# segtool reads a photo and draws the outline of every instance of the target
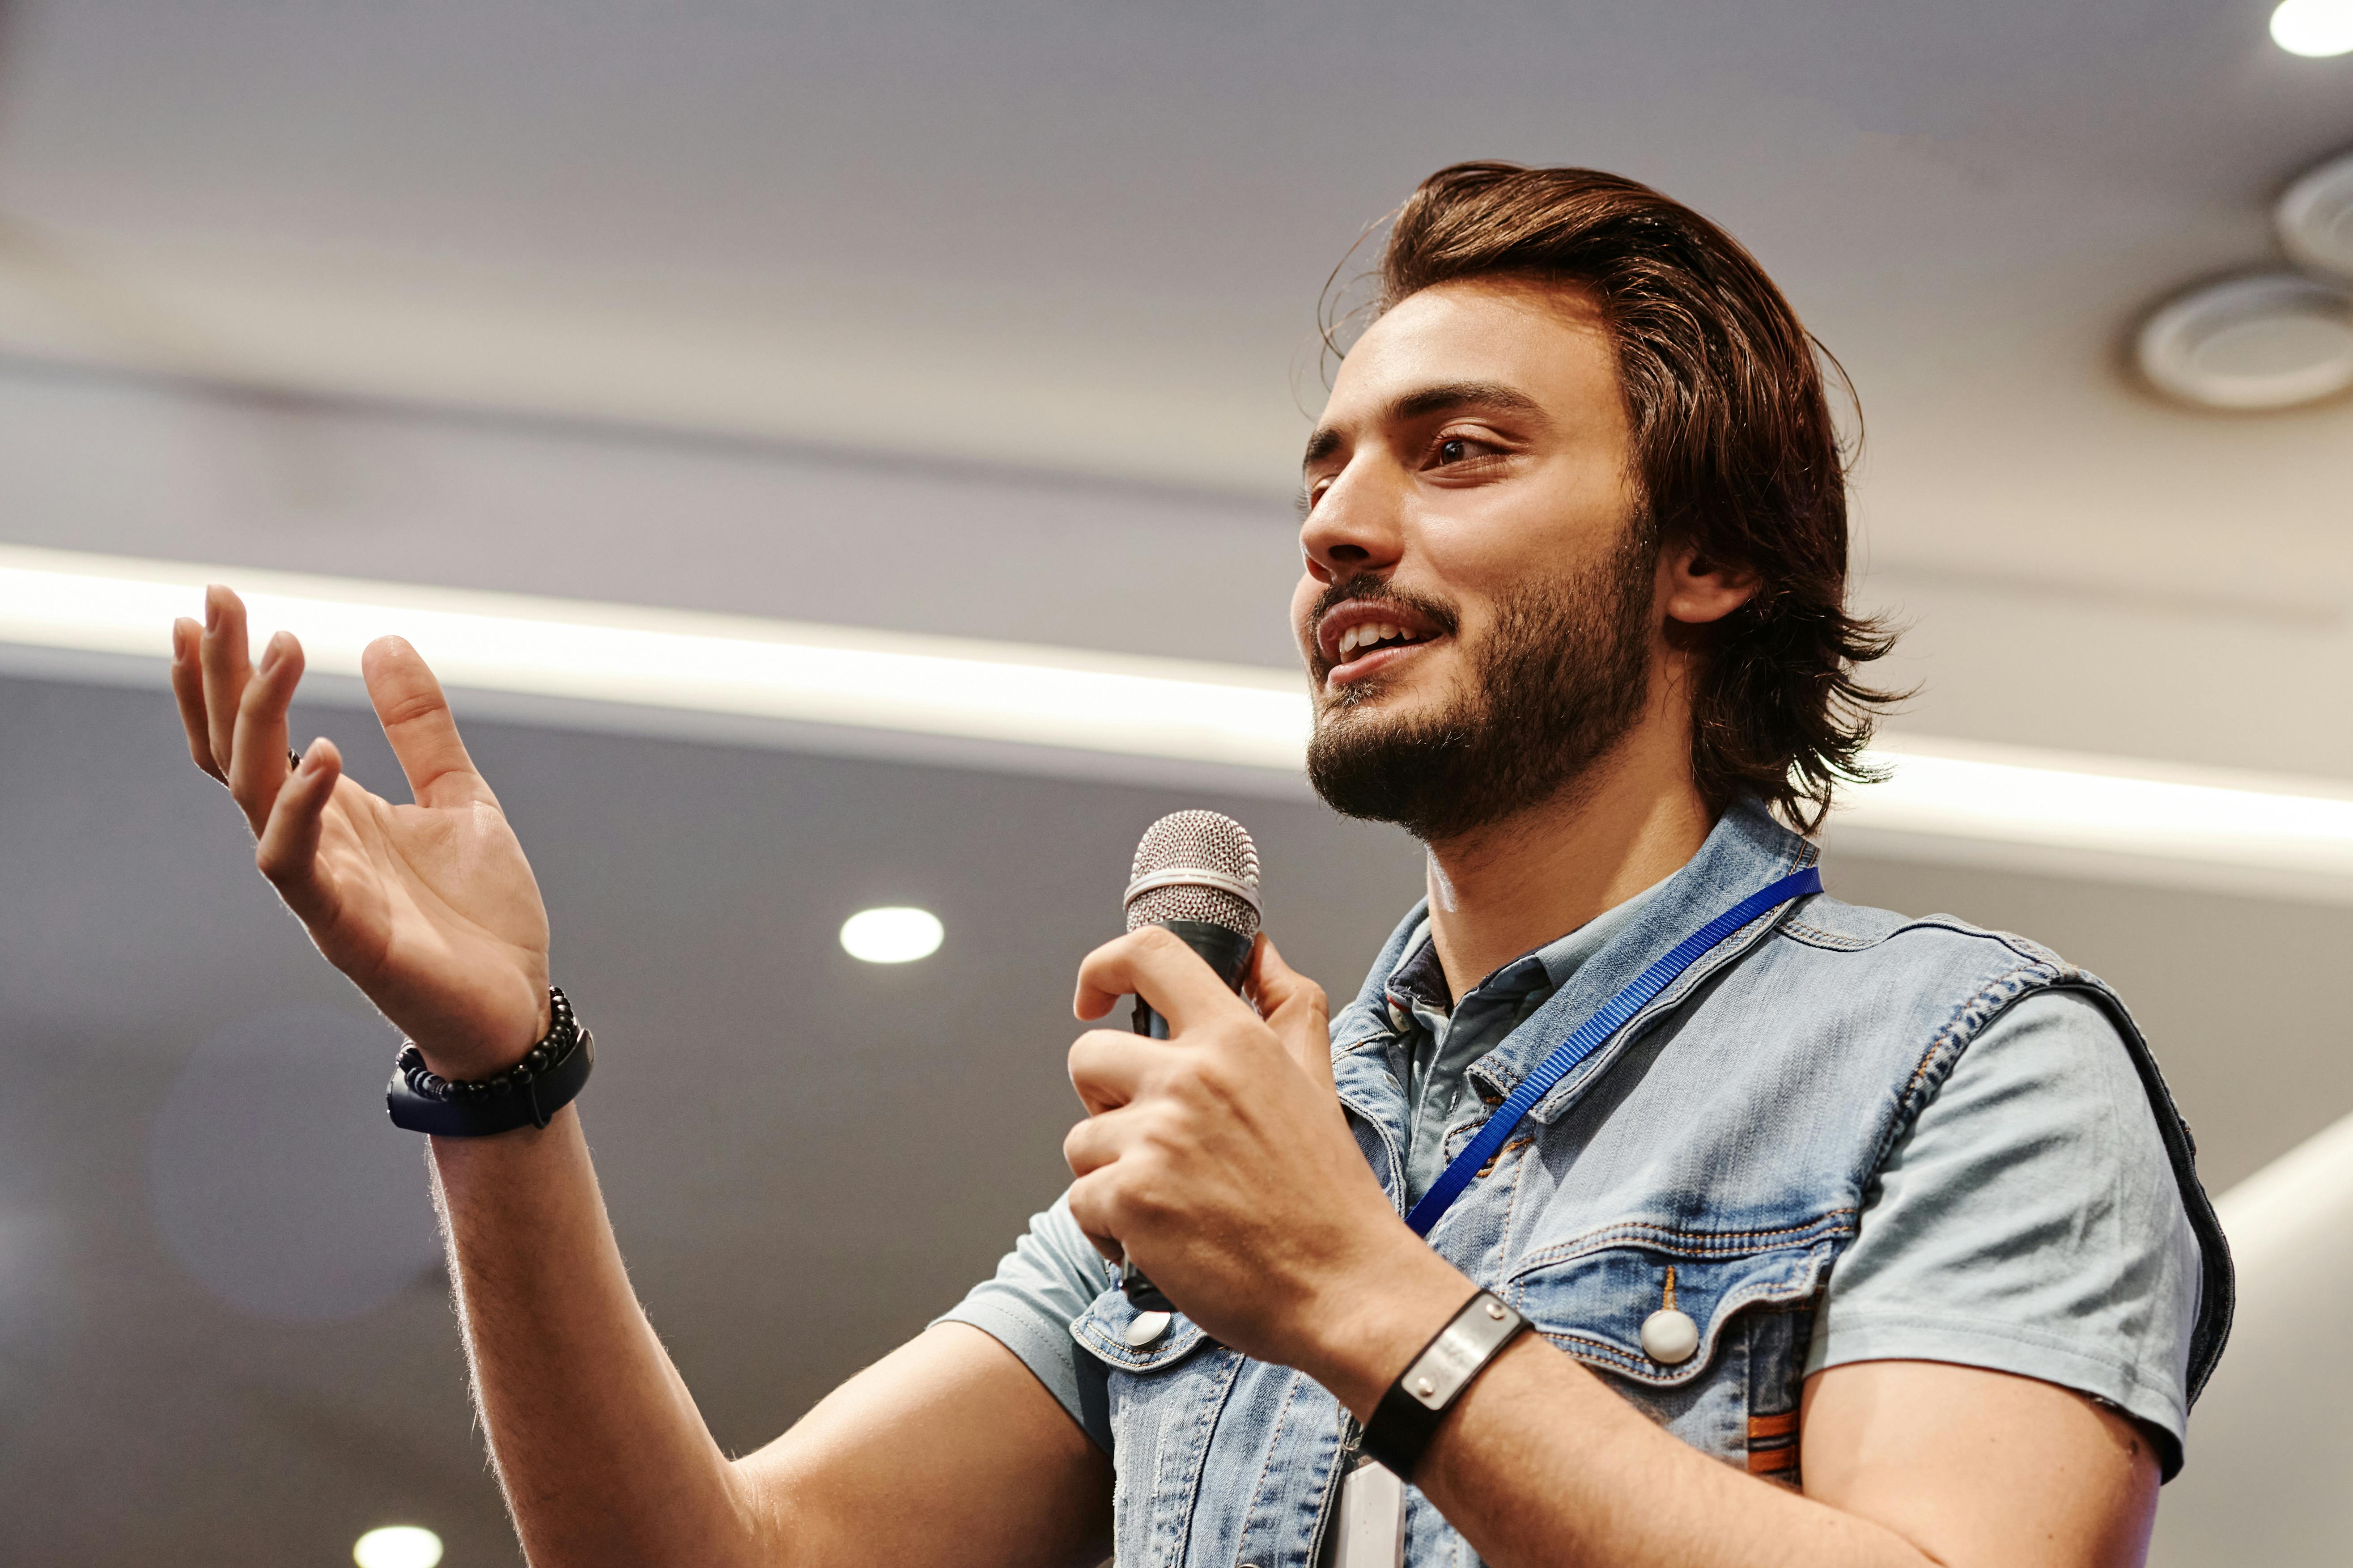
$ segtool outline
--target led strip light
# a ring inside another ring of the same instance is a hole
[[[353,678],[365,643],[388,632],[407,636],[451,688],[652,711],[765,720],[998,743],[1057,752],[1208,763],[1240,774],[1297,779],[1311,714],[1301,678],[1293,671],[853,629],[577,601],[0,546],[0,646],[118,660],[166,658],[171,620],[198,612],[203,584],[230,581],[246,597],[257,643],[280,627],[301,637],[311,671]],[[1831,826],[1833,842],[2085,855],[2159,869],[2157,880],[2199,880],[2199,870],[2280,880],[2325,898],[2353,900],[2353,793],[2314,781],[2262,779],[1910,737],[1887,742],[1870,760],[1893,771],[1887,783],[1847,791]]]
[[[256,647],[278,628],[300,637],[311,672],[356,677],[365,644],[390,632],[407,637],[448,687],[754,719],[769,719],[1298,772],[1309,712],[1302,679],[1295,673],[530,596],[0,547],[0,641],[78,654],[168,658],[172,619],[200,613],[203,585],[230,583],[246,601]]]

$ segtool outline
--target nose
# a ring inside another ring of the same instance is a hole
[[[1315,581],[1326,584],[1352,575],[1385,574],[1396,566],[1403,550],[1400,499],[1379,482],[1379,465],[1366,460],[1366,453],[1349,465],[1324,490],[1302,524],[1301,540],[1307,572]]]

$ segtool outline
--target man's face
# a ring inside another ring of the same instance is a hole
[[[1617,740],[1640,714],[1658,620],[1652,610],[1658,562],[1630,468],[1630,437],[1607,328],[1576,292],[1493,279],[1440,285],[1408,298],[1373,325],[1347,356],[1303,466],[1305,573],[1294,595],[1294,624],[1315,690],[1316,730],[1310,771],[1332,805],[1352,814],[1398,821],[1426,838],[1445,838],[1548,798]]]

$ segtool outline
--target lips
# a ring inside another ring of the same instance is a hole
[[[1444,633],[1427,617],[1397,603],[1374,600],[1344,603],[1326,614],[1317,625],[1316,640],[1332,679],[1345,679],[1390,663],[1404,651],[1433,640]]]

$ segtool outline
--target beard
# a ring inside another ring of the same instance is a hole
[[[1637,520],[1607,557],[1562,579],[1532,584],[1498,600],[1493,632],[1474,655],[1472,689],[1435,713],[1391,719],[1363,709],[1381,695],[1378,680],[1324,697],[1321,659],[1315,671],[1318,704],[1307,764],[1318,795],[1343,816],[1397,824],[1425,843],[1443,841],[1505,820],[1568,791],[1640,718],[1648,693],[1657,551],[1652,531]],[[1444,607],[1397,591],[1380,578],[1360,577],[1333,584],[1316,614],[1351,599],[1408,603],[1448,632],[1457,624]]]

